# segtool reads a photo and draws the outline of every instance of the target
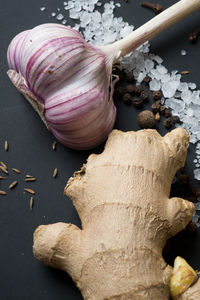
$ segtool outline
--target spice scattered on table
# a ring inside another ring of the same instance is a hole
[[[171,118],[166,118],[163,123],[165,128],[169,129],[170,128],[172,127],[172,123]]]
[[[144,91],[142,91],[140,95],[140,99],[144,101],[144,102],[148,102],[149,101],[149,97],[147,93]]]
[[[159,91],[154,91],[153,90],[152,95],[155,101],[156,100],[161,100],[162,96],[162,93]]]
[[[5,191],[1,190],[0,191],[0,195],[6,195],[7,193]]]
[[[31,189],[27,188],[24,188],[24,191],[34,195],[35,193],[35,191]]]
[[[184,70],[186,71],[181,71],[180,74],[182,75],[186,75],[190,73],[188,70]]]
[[[161,106],[161,102],[162,101],[158,100],[156,102],[152,104],[151,109],[152,107],[152,112],[156,113],[159,112]]]
[[[9,189],[13,189],[18,183],[18,181],[14,181],[9,185]]]
[[[155,120],[158,121],[160,121],[160,113],[158,111],[155,116]]]
[[[36,178],[34,177],[29,177],[24,179],[26,180],[24,181],[29,182],[35,182],[36,180]]]
[[[132,99],[132,98],[130,94],[131,93],[125,93],[122,98],[123,102],[127,104],[130,104]]]
[[[55,140],[52,145],[52,149],[55,150],[56,148],[57,142]]]
[[[58,169],[56,167],[53,172],[53,178],[56,178],[58,174]]]
[[[162,5],[158,3],[156,4],[148,2],[145,2],[145,1],[141,3],[141,6],[144,7],[148,8],[152,10],[153,10],[156,15],[162,12],[163,10],[163,9]]]
[[[155,125],[155,118],[153,113],[149,110],[145,110],[139,113],[137,118],[139,126],[142,128],[153,128]]]
[[[34,202],[34,198],[32,196],[30,199],[30,210],[34,209],[33,208]]]
[[[12,169],[15,173],[20,174],[22,172],[20,170],[16,168],[12,168]]]
[[[135,97],[132,102],[134,107],[139,108],[141,108],[143,105],[143,100],[139,97]]]
[[[28,174],[27,173],[26,178],[33,178],[33,176]]]
[[[8,146],[9,148],[8,143],[8,141],[6,140],[4,144],[4,147],[5,151],[8,151]]]
[[[0,161],[0,165],[4,168],[7,169],[7,166],[4,162]]]
[[[7,168],[6,168],[1,165],[0,166],[0,170],[7,175],[8,175],[8,171]]]

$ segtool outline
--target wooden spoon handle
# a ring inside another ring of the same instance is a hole
[[[104,46],[105,50],[116,51],[117,55],[117,59],[129,53],[138,47],[146,41],[151,39],[172,25],[176,23],[190,14],[200,9],[200,0],[181,0],[164,11],[134,31],[129,35],[125,38],[110,45]]]

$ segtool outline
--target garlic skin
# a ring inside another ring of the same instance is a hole
[[[93,148],[105,140],[115,124],[116,110],[112,98],[113,92],[113,86],[111,86],[111,91],[109,91],[113,61],[116,57],[115,52],[106,52],[87,43],[79,32],[71,28],[58,24],[44,24],[18,34],[11,42],[8,49],[7,57],[10,69],[8,75],[13,83],[17,88],[27,99],[33,106],[40,115],[47,127],[61,143],[68,147],[79,150]]]

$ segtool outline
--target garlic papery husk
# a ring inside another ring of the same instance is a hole
[[[200,0],[181,0],[133,32],[125,38],[110,45],[95,47],[87,43],[79,32],[71,28],[58,24],[44,24],[22,33],[16,36],[11,43],[8,50],[8,61],[10,68],[8,75],[13,83],[35,108],[48,128],[56,137],[60,142],[69,147],[77,149],[87,149],[95,147],[105,139],[113,127],[115,121],[116,109],[112,99],[114,84],[111,80],[112,65],[122,57],[132,51],[146,41],[154,37],[162,31],[194,11],[200,8]]]
[[[96,146],[104,140],[112,129],[115,121],[116,111],[112,98],[113,90],[113,85],[109,90],[110,84],[110,79],[113,61],[116,58],[114,53],[105,53],[101,50],[86,43],[81,34],[77,31],[64,25],[54,24],[44,24],[19,34],[12,41],[8,49],[8,61],[10,68],[8,74],[12,82],[18,89],[24,95],[37,111],[48,128],[55,136],[58,140],[66,146],[76,149],[88,149]]]

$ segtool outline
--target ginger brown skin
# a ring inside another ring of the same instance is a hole
[[[73,201],[82,222],[82,230],[72,224],[60,223],[39,226],[34,233],[34,241],[33,250],[36,258],[53,267],[59,268],[69,273],[86,300],[166,300],[170,298],[169,291],[169,281],[171,276],[172,268],[168,266],[162,257],[162,251],[167,239],[173,236],[184,228],[191,219],[194,211],[194,204],[179,198],[169,198],[171,183],[177,170],[184,165],[187,152],[189,137],[186,130],[179,128],[162,137],[154,130],[143,130],[136,132],[122,132],[114,129],[108,139],[103,153],[97,155],[93,154],[89,156],[87,163],[79,172],[75,172],[74,177],[69,179],[65,192]],[[194,298],[179,298],[186,300]]]

